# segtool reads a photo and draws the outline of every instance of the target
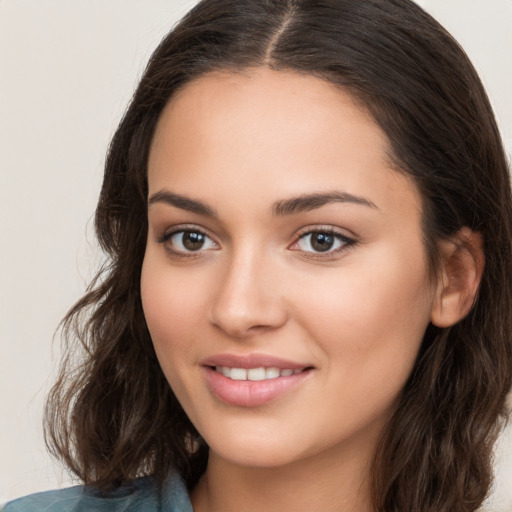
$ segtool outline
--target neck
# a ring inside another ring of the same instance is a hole
[[[192,501],[195,512],[253,512],[263,510],[270,512],[289,510],[296,512],[309,512],[313,510],[321,510],[325,512],[373,512],[370,495],[369,469],[371,465],[373,450],[348,450],[341,448],[333,450],[278,467],[253,467],[241,466],[228,461],[211,451],[207,470],[192,494]]]

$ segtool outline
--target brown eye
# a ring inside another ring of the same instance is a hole
[[[187,230],[180,230],[165,236],[162,242],[167,244],[171,250],[177,253],[185,253],[198,252],[211,249],[216,249],[217,245],[212,239],[205,234],[199,231]]]
[[[352,239],[335,232],[329,231],[310,231],[310,232],[303,234],[299,239],[296,244],[297,249],[306,253],[321,254],[321,253],[334,254],[355,243],[356,242]]]
[[[311,239],[310,244],[313,249],[318,252],[324,252],[330,250],[333,246],[335,241],[335,237],[333,235],[325,233],[315,233],[311,235]]]
[[[184,247],[189,250],[194,251],[198,250],[202,248],[205,242],[205,237],[202,233],[196,232],[187,232],[187,231],[182,234],[182,242]]]

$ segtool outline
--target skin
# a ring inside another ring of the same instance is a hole
[[[150,153],[148,172],[150,205],[148,210],[149,230],[141,283],[143,307],[159,362],[177,398],[211,449],[208,470],[191,496],[195,511],[318,510],[371,511],[368,472],[376,444],[413,366],[424,332],[434,313],[439,315],[439,292],[430,278],[421,233],[421,199],[413,182],[387,164],[388,140],[370,116],[353,102],[350,96],[319,78],[261,68],[242,73],[209,74],[186,86],[166,107],[160,118]],[[305,364],[313,368],[297,387],[258,407],[233,406],[220,401],[207,385],[201,361],[219,353],[272,355]],[[364,201],[331,201],[316,208],[277,215],[276,203],[308,194],[333,192],[352,195]],[[331,230],[354,241],[351,245],[336,238],[335,251],[314,252],[307,232]],[[203,203],[216,212],[216,217],[164,201],[162,193],[178,194]],[[209,235],[202,249],[184,252],[180,228]]]

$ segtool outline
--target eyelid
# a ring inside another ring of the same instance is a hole
[[[184,223],[184,224],[167,225],[165,228],[160,230],[160,234],[156,235],[159,241],[169,237],[178,232],[183,231],[187,231],[198,232],[207,236],[213,240],[214,236],[209,232],[211,231],[197,224]]]
[[[343,229],[339,227],[328,224],[312,224],[314,225],[309,225],[302,228],[297,231],[297,239],[307,234],[320,232],[338,235],[345,239],[355,240],[357,238],[356,235],[346,229]]]
[[[358,241],[356,237],[352,235],[348,235],[342,230],[331,225],[316,225],[305,227],[298,231],[295,241],[287,248],[301,253],[306,257],[314,259],[331,259],[336,256],[338,256],[356,245]],[[309,235],[314,234],[315,233],[323,233],[331,235],[342,241],[343,245],[339,248],[334,250],[329,250],[324,252],[306,251],[302,250],[298,246],[299,241]]]
[[[174,257],[191,258],[204,256],[205,253],[214,250],[218,250],[220,246],[213,236],[206,229],[194,224],[181,224],[169,227],[164,230],[162,234],[158,235],[156,241],[160,244],[164,245],[167,252],[171,254]],[[173,236],[184,232],[190,232],[199,233],[205,236],[216,246],[215,248],[199,249],[196,251],[183,251],[170,247],[168,243]]]

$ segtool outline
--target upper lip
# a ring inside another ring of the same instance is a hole
[[[204,366],[208,366],[212,367],[217,366],[223,366],[233,368],[243,368],[247,369],[252,368],[261,368],[259,367],[269,368],[273,367],[283,369],[290,369],[294,370],[299,369],[303,369],[312,365],[292,361],[270,355],[252,353],[254,354],[241,355],[225,353],[227,354],[219,354],[208,357],[200,363]]]

